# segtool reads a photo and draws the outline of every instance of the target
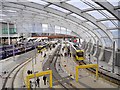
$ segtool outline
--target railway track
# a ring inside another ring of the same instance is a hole
[[[2,90],[6,90],[6,88],[10,88],[10,89],[14,90],[14,82],[19,71],[27,64],[31,61],[30,57],[27,61],[20,64],[15,67],[14,68],[7,76],[5,79],[4,83],[3,84]],[[7,86],[7,83],[10,83],[11,82],[11,85],[9,85],[10,87]],[[10,79],[9,80],[9,78],[10,78]],[[12,79],[13,80],[11,80],[11,79]]]
[[[61,49],[61,45],[59,45],[57,49],[55,51],[52,56],[49,57],[49,60],[47,60],[43,67],[44,72],[46,69],[47,71],[47,68],[51,69],[53,73],[53,81],[57,81],[57,83],[63,87],[63,88],[68,90],[70,88],[75,88],[73,89],[78,90],[75,86],[69,83],[69,81],[74,80],[70,77],[66,77],[70,79],[68,81],[67,79],[62,82],[63,81],[59,81],[63,79],[60,75],[56,68],[56,63],[58,59],[60,50]]]
[[[111,72],[104,70],[103,69],[99,67],[100,70],[98,71],[99,75],[99,77],[104,78],[104,79],[117,85],[120,86],[120,79],[115,78],[114,76],[110,76],[109,74],[104,73],[104,71],[108,72],[109,73]],[[89,68],[89,70],[87,67],[87,70],[91,73],[95,74],[96,72],[97,71],[93,68]],[[83,60],[81,63],[81,65],[86,65],[87,63],[86,64]],[[79,61],[73,60],[77,63],[76,64],[80,65]],[[120,77],[119,74],[118,77]],[[77,47],[77,49],[78,49],[78,48]]]
[[[30,59],[31,57],[28,59],[26,60],[28,61],[23,62],[20,64],[14,67],[11,71],[7,76],[4,81],[2,88],[2,90],[6,90],[6,88],[10,88],[10,89],[14,90],[14,84],[16,77],[18,73],[25,65],[29,63],[32,59]],[[8,83],[12,83],[11,84],[7,86]],[[12,80],[11,81],[11,79],[12,79]]]

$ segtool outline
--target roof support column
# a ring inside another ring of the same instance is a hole
[[[8,34],[8,43],[10,46],[10,31],[9,26],[9,22],[7,22],[7,26]]]

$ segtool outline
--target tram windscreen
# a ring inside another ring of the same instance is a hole
[[[78,52],[76,53],[78,57],[84,57],[84,56],[83,52]]]

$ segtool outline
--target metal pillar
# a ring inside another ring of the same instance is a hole
[[[13,57],[14,59],[13,60],[15,61],[15,50],[14,52],[15,48],[14,43],[13,45]]]
[[[7,22],[7,26],[8,34],[8,43],[10,46],[10,37],[9,26],[9,22]]]
[[[35,65],[36,63],[36,45],[34,43],[35,49]]]
[[[99,39],[97,42],[97,50],[96,54],[97,54],[99,46]],[[99,66],[99,58],[97,56],[97,63]]]
[[[114,73],[115,61],[115,41],[113,41],[113,56],[112,69],[113,74]]]
[[[34,67],[34,60],[33,62],[34,58],[32,58],[32,69],[34,76],[34,82],[36,82],[36,77]],[[36,84],[35,86],[35,90],[36,90]],[[28,86],[30,86],[29,84]],[[29,83],[29,80],[28,81]]]
[[[89,52],[89,56],[88,54],[89,58],[89,63],[90,65],[91,61],[90,58],[91,60],[90,56],[91,56]]]

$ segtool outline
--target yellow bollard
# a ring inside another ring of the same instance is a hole
[[[49,85],[50,83],[50,88],[52,88],[52,71],[50,71],[50,78]]]
[[[76,82],[78,82],[78,67],[76,65]]]
[[[99,68],[97,64],[96,69],[96,78],[98,81],[98,70]]]
[[[26,81],[27,89],[30,90],[30,81],[28,77],[26,77]]]

